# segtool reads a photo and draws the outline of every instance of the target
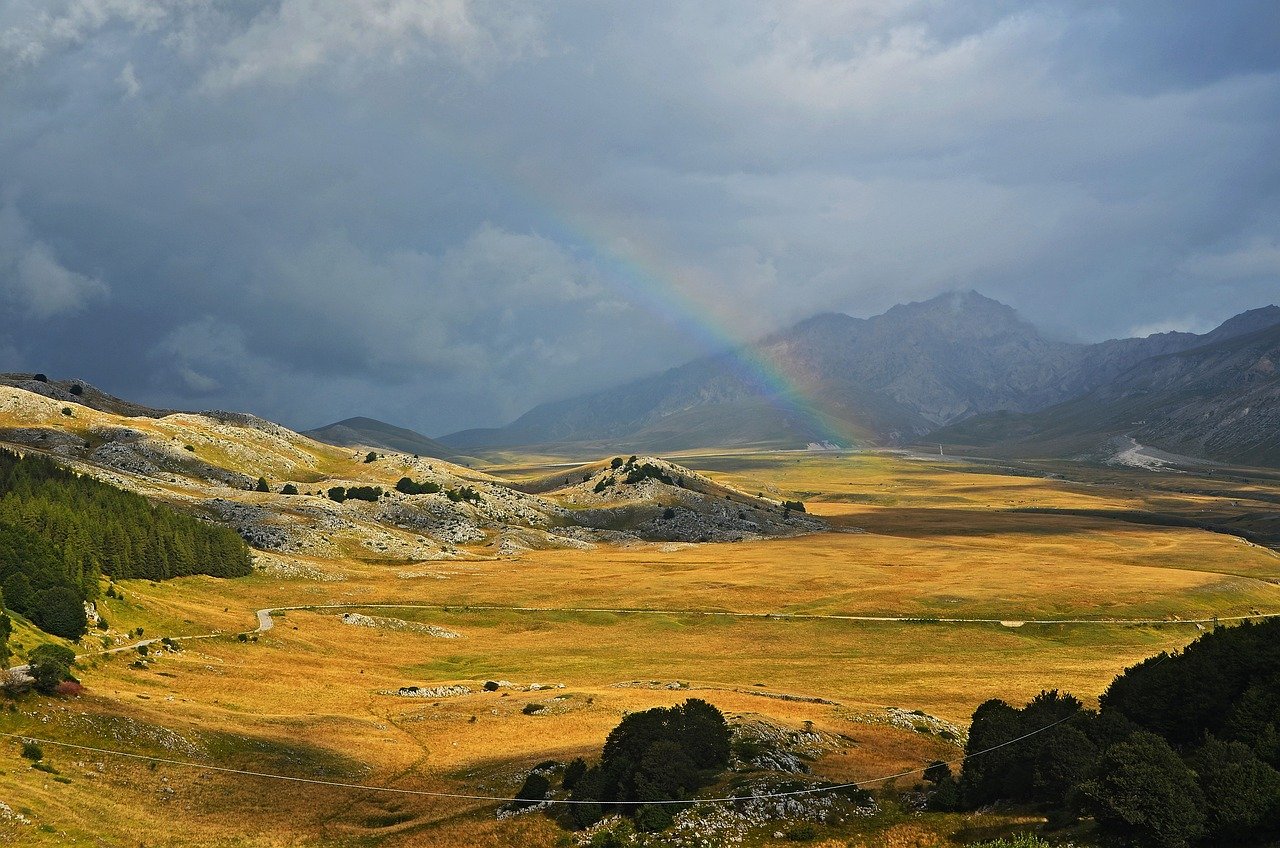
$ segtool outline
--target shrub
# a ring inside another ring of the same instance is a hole
[[[295,485],[291,483],[287,483],[282,487],[281,494],[291,496],[299,494],[299,491]]]
[[[538,703],[532,702],[525,705],[522,710],[522,713],[526,715],[532,715],[540,713],[545,710],[545,705]]]
[[[369,464],[374,462],[378,459],[378,455],[374,452],[370,451],[366,456],[363,463]]]
[[[70,386],[69,390],[71,394],[78,397],[83,395],[84,390],[82,386],[78,384],[74,384]]]
[[[66,697],[76,697],[83,693],[83,685],[77,681],[65,680],[55,686],[53,693],[59,696]]]
[[[71,417],[74,415],[73,410],[69,407],[63,407],[60,413],[64,416]]]
[[[787,841],[800,842],[805,842],[812,841],[817,838],[818,833],[816,827],[810,823],[802,823],[794,826],[784,833],[784,837]]]
[[[663,510],[662,517],[665,520],[670,520],[674,519],[676,514],[674,509],[670,507]]]
[[[38,373],[33,375],[33,379],[38,382],[49,383],[48,376],[42,373]]]
[[[265,493],[271,491],[267,480],[263,477],[259,477],[255,487],[255,491]]]
[[[623,466],[624,462],[620,457],[616,457],[611,461],[610,468],[616,470]]]
[[[347,491],[345,487],[339,486],[328,489],[327,494],[330,499],[338,503],[341,503],[345,501],[347,497]]]
[[[803,502],[797,501],[784,500],[783,505],[785,511],[793,511],[803,513],[807,512]]]
[[[498,683],[495,681],[486,681],[483,685],[483,689],[488,692],[496,691],[500,688]]]
[[[44,755],[41,747],[35,741],[27,740],[22,743],[21,756],[33,762],[38,762],[42,760]]]

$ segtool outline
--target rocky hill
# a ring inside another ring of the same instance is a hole
[[[1144,360],[1243,335],[1280,322],[1280,308],[1272,306],[1239,315],[1207,335],[1168,333],[1089,345],[1048,339],[1009,307],[974,292],[946,294],[924,302],[896,306],[881,315],[865,319],[838,314],[819,315],[738,352],[704,359],[605,391],[539,406],[504,428],[463,431],[440,439],[455,450],[481,450],[505,446],[551,445],[567,451],[589,452],[618,441],[652,451],[718,446],[798,447],[832,438],[853,445],[906,444],[938,428],[998,410],[1026,414],[1091,392]],[[761,370],[744,366],[749,362],[765,363]]]
[[[368,462],[366,445],[354,450],[321,443],[276,424],[246,414],[215,412],[128,416],[12,385],[0,387],[0,443],[53,456],[69,467],[236,529],[262,556],[259,563],[287,569],[323,569],[322,560],[338,558],[409,563],[465,558],[511,556],[532,548],[578,547],[625,541],[716,541],[809,532],[825,525],[778,502],[723,487],[691,471],[650,456],[637,460],[625,469],[644,467],[661,471],[613,481],[602,497],[580,478],[536,492],[522,490],[498,478],[439,459],[386,450]],[[612,466],[601,462],[595,476]]]

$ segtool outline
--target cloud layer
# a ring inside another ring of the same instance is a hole
[[[827,309],[863,314],[954,287],[975,288],[1018,306],[1028,317],[1083,339],[1122,335],[1137,327],[1206,327],[1234,312],[1277,300],[1280,246],[1280,13],[1274,3],[1178,4],[861,2],[542,3],[495,0],[287,0],[193,3],[176,0],[15,0],[0,8],[0,298],[9,317],[0,349],[8,362],[81,377],[155,404],[248,408],[302,427],[353,414],[373,414],[433,433],[505,421],[534,403],[625,380]]]

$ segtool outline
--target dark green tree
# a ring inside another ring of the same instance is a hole
[[[46,694],[52,694],[60,683],[76,680],[70,673],[76,659],[73,651],[60,645],[46,644],[33,649],[28,658],[29,673],[34,680],[37,691]]]
[[[1191,762],[1205,798],[1208,836],[1225,844],[1252,841],[1265,834],[1274,833],[1280,822],[1280,773],[1262,761],[1246,746],[1239,742],[1223,741],[1210,736],[1192,757]]]
[[[1087,808],[1103,828],[1134,844],[1148,848],[1184,848],[1198,841],[1205,833],[1205,799],[1192,772],[1165,740],[1154,733],[1139,731],[1126,740],[1110,747],[1100,758],[1095,777],[1080,786],[1081,796]]]

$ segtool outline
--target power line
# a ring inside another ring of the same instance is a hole
[[[13,733],[0,733],[3,737],[72,749],[227,774],[338,788],[457,800],[469,800],[504,803],[523,802],[531,800],[511,797],[461,793],[437,792],[285,775],[204,764],[77,744]],[[604,802],[591,800],[547,799],[538,803],[569,805],[606,804],[610,806],[677,805],[701,803],[735,803],[754,800],[768,800],[846,790],[907,776],[924,773],[926,766],[865,780],[804,789],[744,796],[651,801],[616,801]],[[1040,734],[1073,718],[1073,713],[1038,729],[982,750],[952,760],[942,761],[948,766],[962,763],[967,759],[984,755]]]

